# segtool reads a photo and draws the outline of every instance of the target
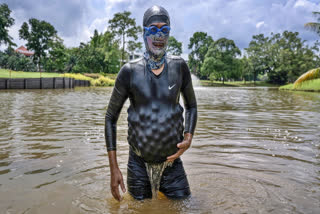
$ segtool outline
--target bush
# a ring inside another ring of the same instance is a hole
[[[91,86],[113,86],[115,84],[115,80],[113,80],[107,77],[101,76],[97,79],[94,79],[90,77],[88,77],[82,74],[75,74],[67,73],[60,76],[64,77],[73,78],[77,80],[85,80],[90,81]]]
[[[83,75],[87,77],[94,78],[94,79],[98,79],[101,75],[100,74],[92,73],[84,73]]]
[[[28,71],[33,72],[37,70],[36,67],[36,66],[31,59],[32,58],[27,57],[22,54],[11,52],[8,54],[4,52],[0,52],[0,67],[16,71]]]
[[[113,80],[107,77],[101,76],[99,78],[92,81],[91,82],[92,85],[95,86],[113,86],[115,84],[115,80]]]
[[[61,77],[73,78],[77,80],[86,80],[91,82],[93,79],[89,77],[87,77],[81,74],[77,73],[78,74],[70,73],[64,73],[66,74],[61,74]]]

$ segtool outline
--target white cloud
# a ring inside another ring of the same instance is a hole
[[[256,25],[256,28],[259,28],[264,25],[264,21],[260,21],[262,22],[258,22]]]

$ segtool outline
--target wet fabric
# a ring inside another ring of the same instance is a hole
[[[130,100],[130,105],[128,109],[128,135],[127,139],[136,154],[140,156],[145,162],[153,163],[157,163],[165,161],[167,157],[173,154],[178,150],[177,146],[183,139],[183,133],[189,133],[194,134],[197,118],[197,104],[192,84],[191,75],[186,62],[180,57],[166,56],[165,65],[163,70],[159,75],[155,75],[147,66],[144,58],[129,62],[122,67],[117,77],[107,110],[105,120],[105,134],[107,151],[116,150],[116,124],[123,105],[128,97]],[[184,110],[179,103],[180,97],[181,93],[184,102],[185,110],[185,125],[183,115]]]
[[[145,164],[143,159],[135,154],[131,149],[129,152],[129,158],[127,172],[127,181],[128,193],[136,199],[140,200],[148,198],[152,198],[152,194],[151,187]],[[168,166],[164,171],[160,183],[160,191],[170,199],[181,199],[186,198],[191,195],[189,185],[184,168],[183,169],[183,164],[180,158],[177,158],[172,165],[173,166]]]

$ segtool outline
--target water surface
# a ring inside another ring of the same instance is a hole
[[[288,92],[265,88],[209,88],[195,87],[198,104],[198,122],[192,146],[182,157],[192,191],[192,198],[182,201],[172,201],[160,196],[158,200],[134,201],[125,193],[125,199],[120,204],[112,198],[109,185],[110,172],[104,138],[104,116],[112,88],[80,88],[64,90],[0,90],[0,211],[6,213],[173,213],[320,213],[320,93]],[[127,101],[118,121],[118,162],[125,179],[128,156],[127,133]]]

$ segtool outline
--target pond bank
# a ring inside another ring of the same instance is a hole
[[[58,78],[24,78],[8,79],[0,78],[0,90],[3,89],[58,89],[73,88],[79,86],[90,86],[90,81],[82,80],[76,80],[72,78],[62,78],[56,77]]]
[[[201,86],[210,87],[279,87],[279,85],[273,84],[268,83],[263,81],[256,81],[255,83],[252,81],[243,82],[243,81],[225,82],[224,81],[224,85],[221,81],[200,80],[200,82]]]
[[[17,71],[13,71],[5,69],[0,69],[0,78],[16,80],[13,79],[30,78],[34,79],[39,79],[40,77],[45,78],[72,78],[76,80],[81,80],[88,81],[90,82],[90,86],[114,86],[115,82],[116,74],[108,74],[104,75],[91,73],[87,74],[75,73],[58,73],[40,72],[31,72]],[[93,76],[95,77],[97,78],[93,78]]]

